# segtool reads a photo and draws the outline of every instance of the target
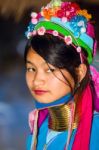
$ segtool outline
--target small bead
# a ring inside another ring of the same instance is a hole
[[[72,37],[70,36],[65,36],[64,41],[65,39],[66,44],[68,45],[72,44]]]
[[[85,33],[86,32],[86,28],[84,27],[81,28],[81,33]]]
[[[37,17],[37,13],[36,12],[32,12],[31,15],[32,18],[36,18]]]
[[[52,33],[54,36],[58,36],[58,32],[57,31],[53,31]]]
[[[84,26],[84,21],[79,21],[77,25],[80,26]]]
[[[66,17],[62,17],[62,22],[65,23],[67,22],[67,18]]]
[[[34,18],[32,18],[31,21],[33,24],[37,24],[38,20]]]
[[[81,51],[81,47],[77,47],[76,49],[79,54]]]

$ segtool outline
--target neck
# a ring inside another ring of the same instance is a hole
[[[40,110],[41,109],[43,109],[53,107],[64,104],[65,103],[67,103],[73,98],[71,94],[69,92],[68,94],[64,96],[59,99],[58,99],[53,102],[47,103],[42,103],[35,101],[35,104],[36,108]]]
[[[71,109],[70,104],[65,104],[63,105],[57,106],[49,108],[49,128],[56,131],[64,131],[69,129],[69,125],[71,114]],[[72,129],[73,129],[77,128],[79,120],[79,115],[77,114],[73,115],[75,116],[72,124]]]

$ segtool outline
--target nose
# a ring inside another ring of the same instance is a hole
[[[45,81],[45,79],[44,74],[40,72],[36,72],[36,73],[33,80],[33,85],[36,86],[44,85]]]

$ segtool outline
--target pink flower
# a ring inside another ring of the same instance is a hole
[[[37,24],[38,20],[36,18],[32,18],[31,20],[32,24]]]
[[[55,30],[51,33],[55,36],[58,36],[58,32]]]
[[[40,27],[37,31],[39,35],[44,35],[46,31],[45,27],[41,26],[43,27]]]
[[[67,2],[63,2],[61,6],[62,13],[60,14],[63,14],[63,12],[66,14],[61,16],[67,17],[68,21],[69,20],[76,15],[76,12],[81,8],[75,3]]]
[[[66,44],[68,45],[72,44],[72,37],[70,36],[65,36],[64,41],[65,39]]]

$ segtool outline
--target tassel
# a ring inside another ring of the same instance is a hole
[[[38,110],[36,110],[35,115],[34,126],[33,133],[33,137],[31,146],[31,150],[36,150],[37,140],[37,130],[38,126],[37,128],[38,116]]]
[[[67,142],[64,150],[68,150],[68,147],[69,145],[72,132],[72,125],[74,121],[74,117],[75,109],[75,103],[74,102],[70,102],[70,111],[71,115],[70,116],[70,120],[68,132]]]

